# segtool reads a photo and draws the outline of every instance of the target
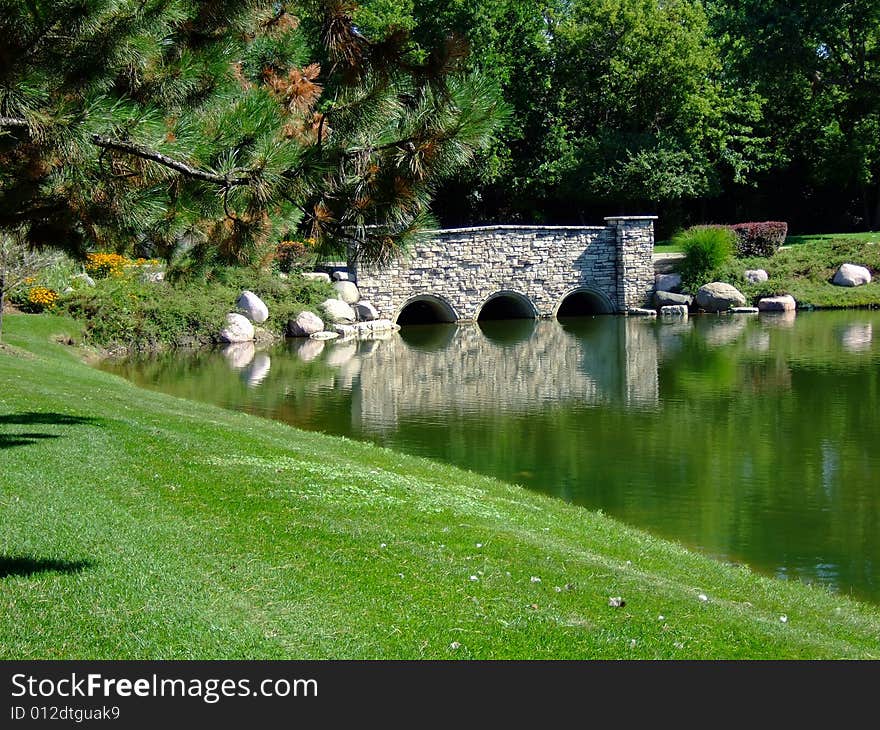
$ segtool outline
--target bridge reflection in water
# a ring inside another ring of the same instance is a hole
[[[477,325],[415,326],[403,329],[400,335],[381,343],[360,365],[358,397],[351,414],[357,431],[395,430],[403,416],[417,414],[423,419],[432,412],[439,414],[493,412],[526,412],[555,403],[571,401],[586,405],[618,403],[652,409],[659,403],[657,341],[650,322],[632,318],[577,318],[564,323],[542,320],[486,321]]]

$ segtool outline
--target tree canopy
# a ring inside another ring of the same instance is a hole
[[[238,0],[0,0],[0,228],[17,231],[34,246],[56,246],[79,252],[92,245],[121,248],[134,242],[166,254],[185,243],[202,258],[233,262],[251,260],[271,242],[298,231],[329,252],[357,242],[361,256],[382,261],[403,248],[430,223],[429,206],[436,185],[489,145],[505,110],[495,85],[480,74],[462,69],[463,49],[447,38],[429,50],[415,48],[406,33],[396,28],[375,39],[362,34],[352,19],[353,6],[343,0],[322,0],[289,7],[287,3]]]
[[[364,256],[382,261],[406,246],[437,217],[445,224],[518,221],[576,223],[619,212],[660,213],[665,227],[697,220],[789,219],[793,230],[839,230],[880,226],[880,0],[738,0],[359,0],[304,0],[294,3],[241,0],[0,0],[0,228],[21,230],[37,245],[121,246],[134,241],[161,253],[191,244],[199,254],[231,261],[251,259],[267,242],[294,235],[313,238],[327,252],[359,240]]]

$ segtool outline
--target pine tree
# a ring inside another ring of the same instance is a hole
[[[182,242],[189,242],[198,260],[253,262],[271,243],[296,234],[313,237],[323,252],[339,252],[354,243],[363,259],[385,261],[405,249],[430,224],[429,205],[438,182],[472,160],[475,152],[486,147],[505,112],[497,90],[480,75],[459,72],[464,49],[452,39],[431,55],[413,52],[407,34],[393,29],[383,38],[366,38],[352,22],[353,5],[343,0],[320,0],[297,5],[253,0],[0,0],[0,230],[13,231],[35,247],[59,247],[79,254],[92,246],[123,251],[137,244],[169,256]]]

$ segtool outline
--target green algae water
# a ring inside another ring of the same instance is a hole
[[[242,344],[211,352],[179,353],[103,365],[144,387],[288,422],[297,427],[365,440],[484,473],[597,510],[725,561],[747,564],[762,573],[814,583],[880,604],[880,313],[866,310],[751,316],[702,316],[676,322],[609,316],[552,321],[497,321],[464,326],[416,325],[381,339],[342,342],[292,341],[264,351]]]

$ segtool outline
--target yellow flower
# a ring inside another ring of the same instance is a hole
[[[50,309],[59,301],[59,295],[53,290],[43,287],[38,286],[31,288],[28,292],[28,302],[37,308],[42,309]]]
[[[122,277],[125,267],[131,265],[133,262],[123,256],[113,253],[92,253],[87,255],[85,267],[88,273],[99,278],[111,276],[116,277]]]

